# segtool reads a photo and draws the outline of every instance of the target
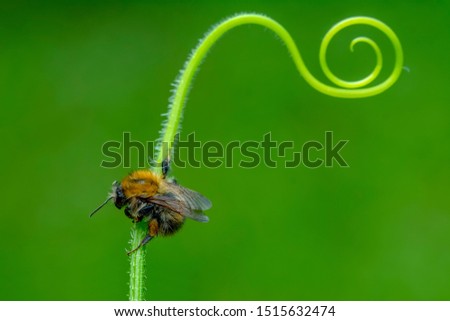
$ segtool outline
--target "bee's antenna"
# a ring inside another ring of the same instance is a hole
[[[91,217],[105,205],[114,197],[112,196],[109,197],[105,200],[107,201],[105,201],[97,208],[88,216]]]

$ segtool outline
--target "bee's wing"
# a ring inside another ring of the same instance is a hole
[[[170,192],[178,196],[182,201],[186,202],[189,208],[193,210],[202,211],[210,209],[212,205],[210,201],[206,197],[201,194],[197,192],[176,184],[170,184],[168,187]]]
[[[184,199],[180,199],[176,198],[174,194],[170,193],[165,194],[157,194],[153,196],[149,199],[150,202],[161,206],[172,211],[200,222],[208,222],[209,218],[200,210],[190,208],[190,205]]]

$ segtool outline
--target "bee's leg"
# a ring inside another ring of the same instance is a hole
[[[131,214],[129,207],[127,206],[124,211],[126,216],[131,219],[134,220],[134,218]]]
[[[150,220],[148,226],[149,226],[149,230],[148,231],[151,238],[155,237],[158,233],[159,229],[159,225],[157,220],[153,218],[153,219]]]
[[[141,221],[142,220],[142,216],[134,217],[131,213],[131,209],[128,207],[126,207],[124,211],[126,216],[132,220],[133,222],[137,223]]]
[[[148,203],[150,204],[144,206],[138,210],[137,215],[136,219],[135,217],[134,220],[135,222],[139,222],[143,220],[144,218],[149,217],[154,210],[155,205],[151,203]]]
[[[161,163],[163,179],[164,177],[165,179],[170,169],[170,159],[171,155],[170,148],[165,159]],[[180,135],[181,134],[177,133],[174,138],[174,140],[172,144],[171,143],[171,148],[175,149],[178,144],[180,136]]]
[[[127,252],[127,254],[128,256],[140,249],[140,248],[149,242],[153,237],[151,237],[151,236],[147,234],[144,239],[143,239],[139,245],[139,246],[132,250]]]
[[[162,172],[163,177],[165,178],[170,169],[170,160],[169,155],[167,158],[163,160],[161,164]]]
[[[139,249],[146,244],[153,238],[158,234],[158,221],[155,219],[153,219],[149,221],[148,228],[148,233],[145,237],[141,242],[138,247],[128,252],[127,255],[129,255],[133,253]]]
[[[146,205],[140,209],[138,213],[144,216],[150,213],[154,210],[155,205],[152,203],[150,203]]]

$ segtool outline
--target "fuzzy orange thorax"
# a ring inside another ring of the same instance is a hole
[[[129,175],[124,178],[121,183],[124,193],[127,198],[138,197],[148,198],[154,195],[158,192],[160,184],[163,179],[161,175],[155,173],[149,170],[138,170],[133,172]]]

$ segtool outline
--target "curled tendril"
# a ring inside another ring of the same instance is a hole
[[[345,91],[331,92],[318,90],[330,95],[345,98],[359,98],[371,96],[378,94],[392,86],[398,78],[401,72],[403,65],[403,55],[401,45],[395,33],[386,25],[380,21],[369,17],[353,17],[344,20],[333,26],[327,33],[322,41],[319,54],[320,65],[327,78],[336,85],[344,88],[355,89],[363,87],[369,84],[378,77],[383,65],[383,60],[381,51],[376,43],[372,39],[365,37],[358,37],[353,40],[350,45],[350,50],[353,51],[356,44],[361,43],[365,43],[372,47],[376,56],[376,65],[370,74],[361,80],[351,82],[343,80],[335,76],[328,67],[326,60],[326,54],[327,48],[333,37],[344,28],[355,25],[367,25],[372,26],[382,31],[390,40],[394,48],[396,57],[394,69],[391,74],[384,82],[379,85],[355,91]]]
[[[310,72],[304,63],[300,53],[293,39],[284,27],[271,18],[258,14],[248,14],[244,13],[228,18],[211,29],[199,43],[190,56],[175,83],[175,89],[169,107],[168,118],[163,127],[160,145],[155,158],[157,163],[161,163],[170,151],[160,146],[171,146],[178,130],[183,108],[193,77],[206,54],[212,46],[223,34],[237,26],[248,24],[255,24],[263,26],[271,30],[280,37],[285,44],[301,76],[315,89],[327,95],[342,98],[362,98],[377,95],[391,87],[397,80],[403,68],[403,51],[399,40],[395,33],[384,23],[376,19],[368,17],[353,17],[343,20],[332,27],[325,36],[321,44],[319,55],[320,66],[327,77],[336,87],[325,84],[316,79]],[[359,81],[345,81],[335,76],[328,67],[326,60],[327,47],[334,36],[343,29],[354,25],[366,25],[371,26],[383,32],[392,43],[395,54],[395,62],[393,70],[386,80],[374,86],[367,87],[379,74],[382,68],[382,54],[377,44],[372,40],[366,37],[357,37],[350,43],[350,50],[353,50],[355,45],[359,43],[366,43],[373,49],[376,55],[376,65],[369,75]]]
[[[378,46],[374,41],[369,38],[363,37],[360,37],[353,39],[350,45],[350,49],[353,53],[355,44],[363,42],[369,44],[373,49],[376,55],[376,64],[374,68],[370,74],[364,78],[360,80],[351,82],[343,80],[334,75],[329,68],[326,61],[326,53],[328,42],[322,41],[319,55],[320,63],[322,70],[329,80],[338,86],[345,88],[358,88],[363,87],[371,83],[375,79],[377,78],[382,68],[382,55],[380,50]]]

